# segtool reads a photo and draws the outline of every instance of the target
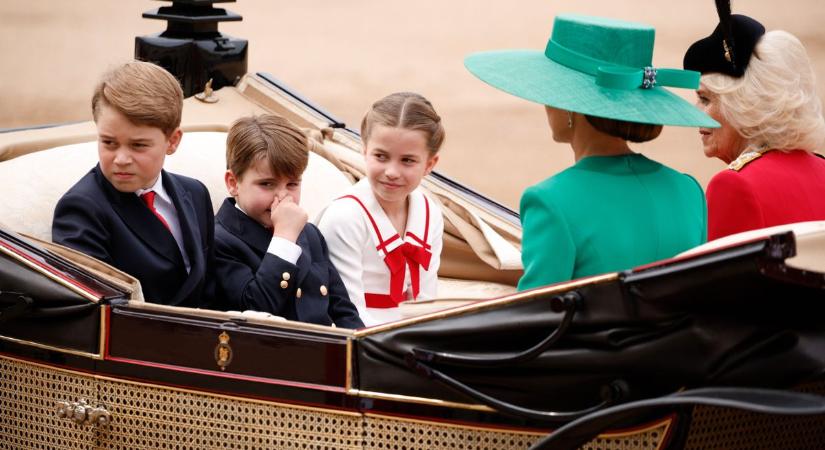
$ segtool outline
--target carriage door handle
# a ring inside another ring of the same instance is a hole
[[[78,425],[85,426],[107,427],[111,421],[111,416],[104,406],[92,407],[84,398],[77,402],[70,402],[62,401],[57,403],[57,416],[61,418],[67,418],[73,421]]]

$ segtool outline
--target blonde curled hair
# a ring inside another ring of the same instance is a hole
[[[786,150],[801,149],[811,151],[820,150],[825,142],[825,123],[823,119],[821,101],[817,95],[814,72],[804,47],[796,37],[786,31],[776,30],[764,34],[756,46],[746,71],[740,79],[717,73],[702,75],[702,83],[711,92],[718,95],[720,110],[724,118],[747,140],[749,148]]]

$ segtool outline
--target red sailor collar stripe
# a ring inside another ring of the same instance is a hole
[[[395,242],[400,239],[399,233],[394,233],[390,238],[384,239],[375,217],[370,212],[363,202],[356,195],[346,195],[338,198],[338,200],[343,199],[349,199],[353,200],[360,206],[371,225],[373,230],[373,235],[377,241],[376,250],[383,253],[385,257],[391,250],[387,249],[392,246],[393,250],[403,244],[403,242]],[[429,234],[430,210],[429,201],[426,197],[422,195],[424,210],[423,233],[424,239],[410,231],[406,232],[405,236],[411,239],[414,243],[428,251],[432,248],[427,241]]]
[[[357,196],[353,195],[345,195],[338,198],[338,200],[345,199],[352,199],[361,207],[373,228],[373,237],[377,239],[378,243],[375,250],[383,251],[384,255],[386,256],[388,252],[386,248],[389,243],[399,238],[397,233],[388,240],[384,240],[382,236],[379,228],[373,216],[369,211],[369,210]]]
[[[366,293],[365,297],[368,307],[389,308],[394,307],[405,299],[404,284],[407,266],[410,270],[410,279],[413,298],[417,298],[420,288],[420,269],[428,270],[431,258],[431,246],[427,241],[429,237],[430,215],[429,201],[424,194],[417,189],[410,194],[406,239],[401,239],[375,198],[368,184],[363,182],[356,184],[353,194],[343,196],[339,199],[352,199],[360,206],[372,227],[376,249],[382,257],[390,272],[389,295],[383,294]],[[364,187],[370,190],[365,193]]]
[[[411,210],[408,217],[406,236],[410,238],[425,249],[429,251],[431,247],[428,242],[430,221],[430,208],[429,201],[425,195],[418,190],[411,193],[410,206]],[[419,234],[417,234],[410,230],[418,231]]]
[[[398,247],[407,242],[418,245],[430,251],[429,234],[431,209],[427,198],[419,188],[410,193],[406,231],[403,239],[399,235],[375,197],[367,180],[363,180],[355,185],[350,193],[338,199],[351,199],[357,202],[365,214],[371,227],[373,240],[376,250],[384,257]]]

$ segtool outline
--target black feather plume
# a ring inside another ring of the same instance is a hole
[[[729,61],[735,67],[734,49],[735,43],[733,38],[730,0],[715,0],[716,7],[720,22],[720,26],[723,32],[724,38],[723,42],[725,54],[725,59]]]

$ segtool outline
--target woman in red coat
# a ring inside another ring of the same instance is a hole
[[[717,129],[700,129],[705,156],[718,158],[728,164],[727,168],[713,177],[707,188],[708,220],[708,240],[749,230],[802,221],[825,220],[825,159],[814,153],[825,148],[825,123],[823,119],[821,102],[815,90],[815,76],[805,49],[796,37],[784,31],[766,31],[760,23],[746,16],[730,14],[729,6],[722,2],[719,25],[710,36],[693,44],[685,55],[683,67],[703,73],[698,93],[698,106],[723,126]]]

